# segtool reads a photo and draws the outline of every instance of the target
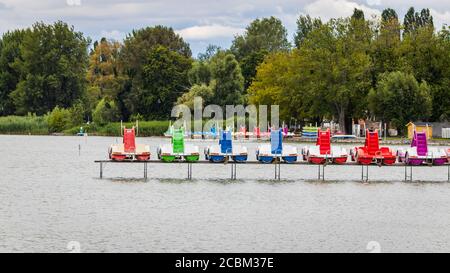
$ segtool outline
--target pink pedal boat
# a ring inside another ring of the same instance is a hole
[[[448,160],[445,150],[433,147],[428,147],[427,140],[427,136],[426,132],[419,132],[415,131],[413,139],[411,144],[411,148],[405,149],[398,149],[397,154],[399,161],[408,165],[417,166],[424,164],[440,166],[446,164]]]

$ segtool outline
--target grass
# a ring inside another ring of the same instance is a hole
[[[49,131],[46,117],[35,116],[33,115],[29,115],[27,116],[14,116],[0,117],[0,134],[11,134],[32,135],[47,135]]]

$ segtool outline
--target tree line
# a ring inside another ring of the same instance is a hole
[[[121,120],[146,120],[169,119],[171,110],[175,104],[182,103],[192,107],[194,97],[201,96],[206,104],[252,104],[280,105],[281,117],[286,122],[293,120],[303,123],[321,122],[325,119],[338,121],[343,131],[351,132],[352,121],[362,118],[379,119],[401,130],[409,120],[449,120],[450,113],[450,28],[435,29],[432,16],[427,8],[417,12],[411,7],[401,23],[394,9],[385,9],[379,19],[366,18],[362,11],[356,9],[351,17],[334,19],[325,22],[320,19],[302,15],[298,18],[296,36],[290,42],[286,28],[276,17],[257,19],[250,23],[243,34],[235,36],[231,48],[225,49],[212,45],[194,59],[189,46],[171,27],[155,26],[132,31],[122,42],[104,38],[94,42],[64,22],[51,24],[37,23],[29,28],[7,32],[0,39],[0,115],[52,114],[58,120],[70,119],[73,126],[88,120],[101,124]]]

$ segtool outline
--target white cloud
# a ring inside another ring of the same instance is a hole
[[[349,1],[345,0],[318,0],[305,6],[304,11],[312,17],[319,17],[324,20],[328,20],[333,18],[346,17],[351,16],[355,8],[362,10],[365,14],[366,18],[371,18],[372,14],[378,16],[381,14],[380,10],[371,8],[364,5]]]
[[[220,25],[214,24],[215,25],[194,26],[175,31],[179,34],[185,39],[190,40],[204,40],[218,38],[233,38],[236,34],[240,34],[245,31],[244,29],[227,26]]]
[[[431,15],[432,15],[434,20],[434,24],[437,30],[440,30],[443,25],[445,25],[450,26],[450,11],[446,11],[442,13],[435,10],[434,9],[430,9]]]
[[[103,30],[101,32],[101,36],[106,38],[114,40],[119,41],[123,40],[126,36],[126,33],[116,30],[109,31]]]

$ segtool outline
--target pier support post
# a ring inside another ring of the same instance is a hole
[[[231,162],[231,180],[237,180],[237,165],[234,161],[232,164]]]
[[[192,169],[193,171],[192,167],[192,163],[189,162],[187,165],[188,165],[188,180],[192,180]]]
[[[282,158],[280,157],[281,158],[276,158],[275,162],[274,166],[275,164],[275,180],[279,180],[280,182],[281,178],[281,162]]]
[[[103,164],[104,163],[100,162],[100,179],[104,178],[103,177]]]
[[[405,182],[412,182],[413,180],[413,166],[411,166],[405,165]],[[409,168],[409,173],[408,171]]]
[[[319,180],[325,181],[325,166],[327,165],[323,164],[324,165],[320,164],[318,166],[318,180],[321,181]]]
[[[362,182],[366,182],[366,184],[369,180],[369,165],[362,165]]]
[[[148,178],[148,167],[147,162],[144,162],[144,178],[146,182]]]

